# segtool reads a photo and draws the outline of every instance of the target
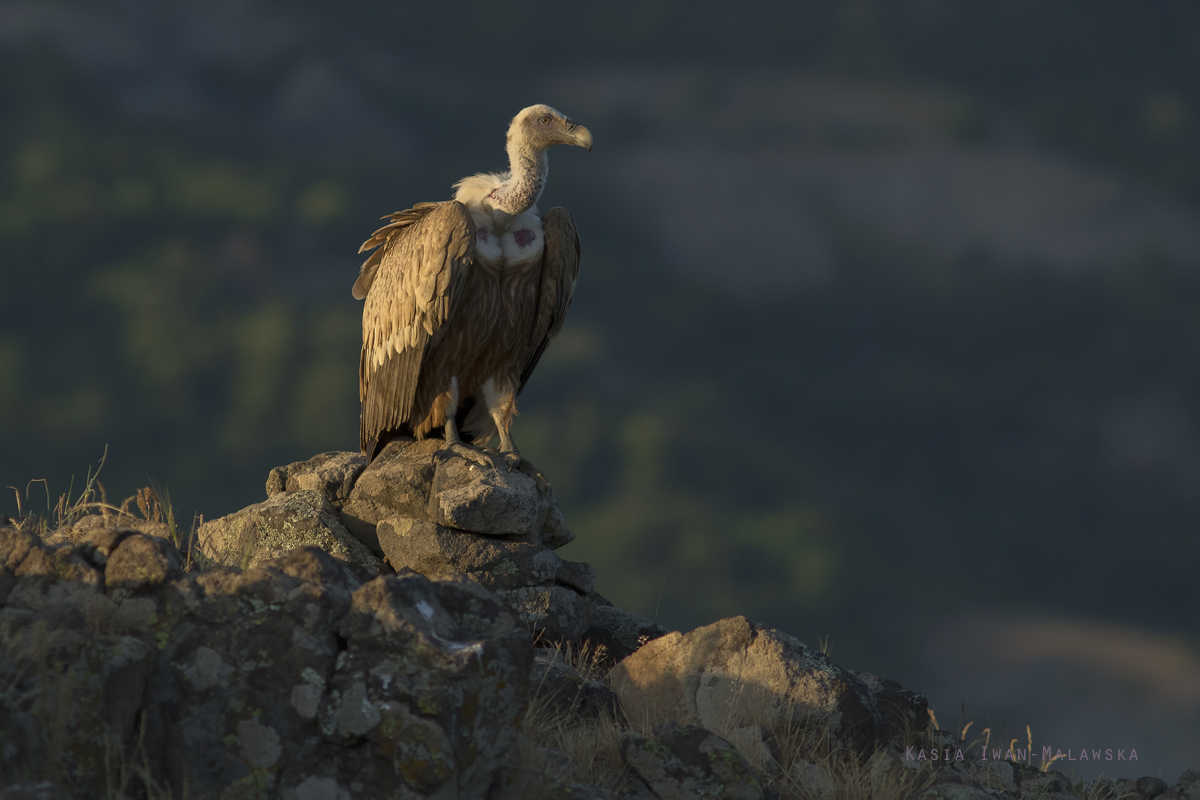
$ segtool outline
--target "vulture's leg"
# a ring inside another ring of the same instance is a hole
[[[487,468],[496,469],[497,466],[491,457],[461,440],[455,418],[459,400],[459,390],[457,377],[452,377],[450,389],[438,397],[435,402],[443,403],[442,414],[444,420],[445,446],[440,450],[454,453]]]
[[[480,388],[489,414],[494,422],[500,438],[500,453],[507,465],[509,471],[520,464],[522,459],[513,439],[510,430],[513,418],[516,414],[515,393],[511,390],[499,391],[493,379],[487,379]]]

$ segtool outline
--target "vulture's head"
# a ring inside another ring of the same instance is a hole
[[[509,128],[507,139],[509,145],[518,143],[533,147],[540,152],[558,144],[566,144],[584,147],[590,152],[592,145],[592,136],[589,130],[547,105],[539,104],[524,109],[515,116]]]

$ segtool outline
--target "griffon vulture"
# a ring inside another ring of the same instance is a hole
[[[551,339],[559,332],[576,284],[579,262],[579,243],[573,219],[565,209],[554,208],[541,215],[536,206],[548,174],[547,149],[561,143],[592,149],[590,131],[547,105],[533,105],[514,116],[507,134],[508,173],[474,175],[457,182],[454,201],[420,204],[383,218],[390,221],[362,245],[359,252],[375,250],[363,264],[352,294],[365,301],[360,365],[361,449],[372,461],[390,439],[401,435],[421,439],[442,427],[446,448],[482,464],[493,464],[489,457],[463,442],[460,435],[480,446],[499,434],[501,454],[510,469],[521,461],[510,431],[518,397]]]

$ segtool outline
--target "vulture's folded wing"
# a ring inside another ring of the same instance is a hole
[[[383,431],[395,430],[409,419],[423,359],[445,334],[446,322],[453,314],[474,255],[476,229],[472,217],[462,204],[454,201],[436,204],[423,204],[391,216],[392,223],[378,231],[363,247],[379,247],[364,264],[354,294],[365,296],[363,319],[363,344],[360,361],[360,399],[362,403],[360,443],[364,448]]]
[[[360,267],[360,275],[353,286],[352,294],[355,299],[361,300],[366,298],[373,283],[382,259],[388,249],[380,246],[396,233],[422,220],[442,203],[418,203],[414,207],[382,217],[390,223],[375,231],[369,239],[365,241],[358,252],[374,251]]]
[[[528,381],[550,341],[558,334],[572,299],[578,275],[580,256],[579,241],[575,224],[569,212],[559,206],[548,211],[542,218],[544,233],[544,253],[537,305],[529,335],[529,348],[520,378],[518,395]]]

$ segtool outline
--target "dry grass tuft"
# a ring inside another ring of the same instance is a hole
[[[1097,780],[1087,780],[1077,777],[1072,773],[1064,776],[1069,784],[1068,794],[1078,800],[1139,800],[1136,791],[1117,793],[1113,787],[1102,784],[1103,772]],[[1001,749],[1005,753],[1011,752],[1028,754],[1026,760],[1019,762],[1043,772],[1049,772],[1056,763],[1066,756],[1056,755],[1048,759],[1043,757],[1037,765],[1033,764],[1032,730],[1028,724],[1025,728],[1025,747],[1023,751],[1018,749],[1020,738],[1014,737]],[[967,735],[975,721],[962,722],[965,718],[965,701],[960,709],[960,727],[958,739],[964,752],[977,751],[981,748],[989,750],[993,733],[990,727],[982,729],[974,739],[968,740]],[[934,729],[938,728],[936,715],[930,708],[929,715]],[[985,783],[985,788],[1003,791],[1004,787],[1000,785],[991,786]]]
[[[109,502],[103,484],[98,480],[107,456],[107,446],[94,472],[89,466],[80,494],[74,495],[74,475],[66,493],[53,502],[48,481],[37,478],[28,482],[23,493],[15,487],[6,487],[14,493],[17,507],[17,519],[8,521],[20,529],[38,536],[50,544],[74,541],[97,524],[107,527],[131,527],[169,540],[185,557],[184,571],[195,571],[212,566],[216,563],[204,555],[198,547],[197,533],[204,520],[202,515],[195,514],[190,527],[185,531],[179,527],[168,489],[153,482],[115,506]],[[45,493],[45,511],[35,511],[33,488],[40,483]]]
[[[15,487],[6,487],[14,492],[18,515],[16,522],[18,527],[43,537],[57,529],[71,526],[83,517],[101,510],[121,512],[120,508],[109,504],[102,485],[98,480],[107,456],[107,446],[94,472],[89,465],[83,487],[79,495],[74,495],[74,476],[72,476],[68,491],[59,497],[57,503],[52,503],[49,482],[44,479],[34,479],[28,482],[23,493]],[[40,482],[45,493],[46,511],[36,514],[32,509],[31,488]]]
[[[713,732],[733,743],[748,761],[760,785],[770,794],[784,800],[830,800],[861,800],[884,797],[899,800],[916,795],[934,783],[936,776],[929,771],[921,772],[905,767],[899,758],[884,748],[866,756],[831,740],[828,727],[797,713],[783,713],[772,707],[771,698],[765,691],[749,697],[744,692],[738,703],[732,705],[726,723]],[[903,744],[929,744],[925,739],[926,733],[908,732]]]
[[[540,695],[535,691],[520,726],[521,739],[517,754],[516,768],[526,781],[520,796],[534,799],[548,794],[556,784],[579,782],[619,791],[629,778],[620,753],[621,733],[627,725],[613,714],[602,712],[592,719],[563,711],[562,705],[545,695]],[[555,648],[563,660],[586,680],[606,681],[605,654],[603,647],[568,645]]]

